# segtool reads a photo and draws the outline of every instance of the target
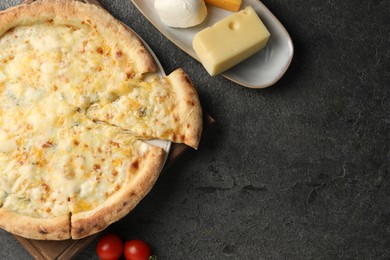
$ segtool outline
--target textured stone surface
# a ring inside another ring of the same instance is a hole
[[[390,55],[389,19],[390,2],[385,0],[351,1],[322,1],[263,0],[264,4],[278,17],[290,33],[295,45],[295,56],[290,68],[282,79],[272,87],[262,90],[247,89],[234,84],[219,76],[210,78],[202,66],[166,39],[140,14],[129,0],[104,0],[102,4],[118,18],[135,30],[152,48],[168,73],[179,67],[183,67],[198,88],[203,107],[217,120],[217,125],[203,140],[199,150],[189,152],[160,178],[156,186],[137,208],[124,219],[108,228],[107,232],[116,232],[126,239],[139,237],[149,241],[159,259],[390,259],[390,250]],[[23,259],[29,256],[13,237],[0,230],[0,259]],[[94,242],[85,249],[76,259],[97,259]],[[4,9],[18,1],[1,0],[0,9]]]

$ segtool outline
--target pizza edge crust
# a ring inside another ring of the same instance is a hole
[[[15,212],[8,210],[4,208],[0,208],[0,227],[9,232],[23,237],[31,239],[48,240],[63,240],[71,238],[70,233],[70,216],[66,215],[53,218],[43,219],[45,218],[36,218],[24,215],[21,215]]]
[[[135,179],[129,178],[123,183],[122,188],[110,197],[100,206],[90,211],[86,211],[71,215],[71,235],[72,239],[79,239],[96,233],[104,229],[109,225],[117,221],[127,215],[149,192],[157,180],[165,161],[166,152],[161,148],[154,146],[150,146],[149,150],[137,163],[137,167],[133,169],[129,169],[127,175],[137,174],[136,175]]]
[[[197,149],[199,145],[200,140],[203,127],[202,110],[197,92],[192,82],[188,76],[183,69],[179,68],[172,72],[167,78],[171,84],[172,90],[176,95],[177,109],[178,118],[180,127],[176,134],[176,141],[181,142],[192,147],[193,148]]]

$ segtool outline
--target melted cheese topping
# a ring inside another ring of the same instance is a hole
[[[49,22],[14,28],[0,38],[0,118],[0,206],[18,213],[35,217],[47,218],[94,209],[121,187],[125,179],[129,178],[128,170],[132,162],[148,150],[148,146],[118,127],[96,123],[85,116],[86,111],[93,105],[105,106],[112,102],[120,104],[122,97],[130,94],[133,104],[124,104],[130,113],[137,114],[143,106],[148,114],[154,111],[146,95],[150,92],[148,85],[138,84],[140,76],[133,68],[135,64],[116,46],[108,45],[100,35],[88,24],[72,25],[55,25]]]
[[[122,95],[112,102],[108,103],[97,103],[90,106],[86,114],[91,118],[127,129],[139,136],[145,138],[151,138],[157,136],[164,139],[174,140],[175,134],[179,132],[179,125],[177,111],[174,106],[176,98],[170,90],[171,86],[165,81],[167,80],[156,77],[148,81],[139,82],[131,86],[131,90],[127,91],[125,95]]]

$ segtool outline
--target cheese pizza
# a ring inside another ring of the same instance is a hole
[[[166,153],[162,148],[153,145],[147,140],[158,139],[187,144],[194,148],[198,148],[202,127],[202,113],[197,92],[185,72],[179,69],[164,77],[156,72],[156,64],[150,54],[137,36],[100,7],[71,0],[40,0],[29,4],[23,4],[0,13],[0,227],[10,232],[27,238],[60,240],[72,238],[77,239],[96,233],[128,214],[150,190],[156,181],[165,161]]]

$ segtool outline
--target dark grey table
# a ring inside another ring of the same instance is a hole
[[[203,106],[218,122],[203,140],[199,151],[190,151],[161,177],[152,191],[133,212],[124,219],[108,228],[106,232],[116,232],[125,239],[139,237],[148,241],[160,259],[390,259],[390,23],[390,0],[343,1],[329,0],[296,1],[290,0],[264,0],[263,2],[285,26],[292,38],[295,46],[295,55],[289,70],[277,84],[265,90],[252,90],[236,85],[221,77],[209,77],[202,66],[162,36],[136,9],[130,0],[102,0],[103,4],[112,14],[135,30],[152,48],[168,73],[179,67],[183,67],[197,87]],[[0,230],[0,259],[28,259],[29,255],[10,234]],[[97,259],[94,242],[79,255],[76,259]],[[0,9],[16,4],[15,0],[1,0]]]

